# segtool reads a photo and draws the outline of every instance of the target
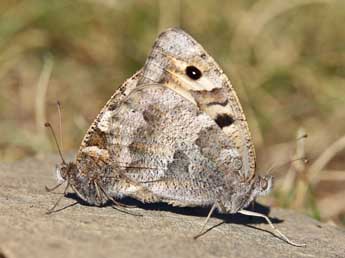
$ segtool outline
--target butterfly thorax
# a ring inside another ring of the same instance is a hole
[[[107,198],[101,194],[102,190],[97,188],[98,182],[101,181],[100,175],[99,171],[95,170],[89,170],[83,171],[79,169],[77,163],[71,162],[67,163],[62,163],[56,166],[56,175],[58,183],[62,183],[67,180],[67,185],[71,187],[76,194],[84,201],[90,204],[95,205],[101,205],[107,202]]]

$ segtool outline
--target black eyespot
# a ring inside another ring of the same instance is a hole
[[[197,68],[194,66],[187,66],[185,72],[187,76],[193,80],[198,80],[202,75],[201,71]]]
[[[230,116],[227,114],[220,114],[216,117],[215,121],[218,125],[221,128],[231,125],[234,121],[234,119]]]

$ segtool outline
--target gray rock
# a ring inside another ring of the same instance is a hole
[[[307,247],[303,248],[294,247],[284,242],[270,233],[271,229],[263,220],[246,218],[242,215],[217,215],[210,220],[208,226],[213,228],[197,240],[193,240],[192,236],[199,231],[207,213],[206,209],[174,208],[167,205],[148,205],[138,204],[139,208],[130,209],[132,212],[139,213],[144,217],[129,215],[115,210],[110,206],[102,208],[78,204],[51,215],[44,214],[56,201],[62,195],[49,193],[44,190],[45,185],[51,186],[55,184],[53,172],[58,159],[54,156],[40,159],[32,159],[10,164],[0,164],[0,258],[31,257],[140,257],[323,257],[345,257],[345,231],[335,226],[323,224],[308,217],[291,211],[279,209],[272,209],[268,215],[276,222],[276,226],[294,241],[307,243]],[[59,207],[63,207],[74,202],[75,195],[69,195],[69,198],[63,198]],[[63,188],[56,190],[61,193]]]

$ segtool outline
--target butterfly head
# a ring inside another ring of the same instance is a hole
[[[273,185],[273,177],[271,176],[263,176],[265,177],[258,176],[256,180],[255,179],[254,187],[255,191],[258,196],[264,196],[270,193],[272,189]]]
[[[71,162],[67,163],[65,162],[59,163],[61,164],[56,165],[56,178],[59,184],[67,180],[74,174],[77,172],[77,168],[75,163]]]
[[[268,194],[271,192],[273,184],[273,177],[271,176],[263,176],[265,177],[259,176],[255,176],[254,179],[251,184],[252,186],[247,188],[249,192],[245,193],[246,198],[244,203],[238,207],[235,208],[236,212],[237,211],[239,207],[241,209],[248,206],[251,202],[255,200],[255,198],[259,196],[263,196]]]

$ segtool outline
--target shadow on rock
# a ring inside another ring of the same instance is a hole
[[[143,203],[137,200],[131,198],[125,197],[127,198],[121,199],[121,203],[126,205],[133,206],[146,210],[150,210],[163,211],[189,216],[206,217],[210,211],[210,207],[177,207],[164,203]],[[259,217],[247,216],[240,214],[223,214],[215,211],[212,216],[213,217],[223,220],[221,224],[225,223],[238,224],[258,224],[267,223],[265,219]],[[269,216],[270,211],[270,207],[255,202],[246,209],[253,211]],[[91,206],[90,205],[77,196],[75,193],[68,193],[65,197],[78,201],[79,204],[87,206]],[[271,221],[275,224],[284,222],[282,220],[277,218],[273,218],[269,217]],[[103,207],[113,206],[113,202],[109,201]]]

